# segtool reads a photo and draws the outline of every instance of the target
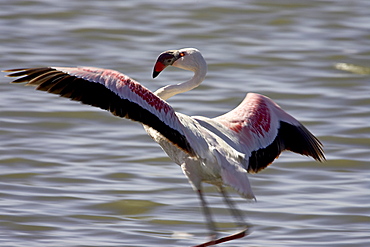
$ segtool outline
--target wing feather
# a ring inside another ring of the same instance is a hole
[[[322,143],[297,120],[288,114],[269,98],[259,94],[249,93],[241,104],[231,111],[213,119],[230,129],[232,138],[239,144],[239,148],[235,147],[238,151],[245,153],[249,157],[247,170],[251,173],[256,173],[265,168],[270,164],[285,150],[289,150],[304,155],[310,156],[316,160],[321,161],[325,160]]]
[[[194,153],[183,132],[182,126],[173,108],[146,88],[127,76],[116,71],[89,67],[70,68],[66,67],[52,67],[48,68],[41,68],[19,69],[7,70],[4,72],[14,72],[8,77],[22,77],[13,81],[13,83],[29,82],[26,84],[37,86],[36,89],[59,95],[67,98],[110,111],[114,115],[137,121],[154,129],[160,133],[171,142],[187,153],[193,155]]]

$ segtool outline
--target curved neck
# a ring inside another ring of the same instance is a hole
[[[161,98],[161,99],[166,100],[175,95],[181,93],[186,92],[200,85],[201,83],[204,79],[206,75],[207,71],[207,65],[205,61],[204,60],[198,62],[197,66],[193,69],[194,73],[193,77],[189,80],[185,82],[173,85],[168,85],[159,89],[154,92],[154,94]]]

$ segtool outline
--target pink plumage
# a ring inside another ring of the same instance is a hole
[[[199,196],[204,210],[209,228],[214,239],[199,246],[207,246],[242,237],[247,234],[248,226],[243,219],[242,215],[227,196],[223,186],[229,186],[233,188],[243,197],[252,199],[254,196],[246,173],[256,173],[268,166],[282,151],[287,150],[312,157],[316,160],[321,161],[325,159],[322,146],[319,140],[298,121],[280,108],[277,104],[267,97],[259,94],[249,93],[239,106],[229,112],[215,118],[193,117],[176,112],[165,100],[179,93],[188,91],[198,86],[206,76],[207,65],[203,57],[196,48],[185,48],[178,50],[171,50],[161,53],[154,67],[153,78],[168,66],[172,66],[193,71],[195,75],[186,82],[174,85],[169,85],[159,89],[154,93],[134,80],[123,74],[113,70],[87,67],[72,68],[64,67],[56,67],[6,70],[13,73],[7,76],[22,78],[14,80],[15,83],[22,82],[37,86],[37,89],[60,95],[77,101],[104,109],[117,116],[141,122],[150,136],[158,143],[174,162],[178,164]],[[238,224],[246,229],[237,234],[222,238],[216,239],[216,229],[203,196],[201,184],[205,182],[215,185],[222,194]]]

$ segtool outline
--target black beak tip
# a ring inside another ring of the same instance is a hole
[[[152,77],[155,78],[160,74],[160,72],[153,70],[153,72]]]

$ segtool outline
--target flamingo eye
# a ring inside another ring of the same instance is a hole
[[[183,57],[187,54],[184,52],[182,52],[179,54],[181,58],[182,57]]]

